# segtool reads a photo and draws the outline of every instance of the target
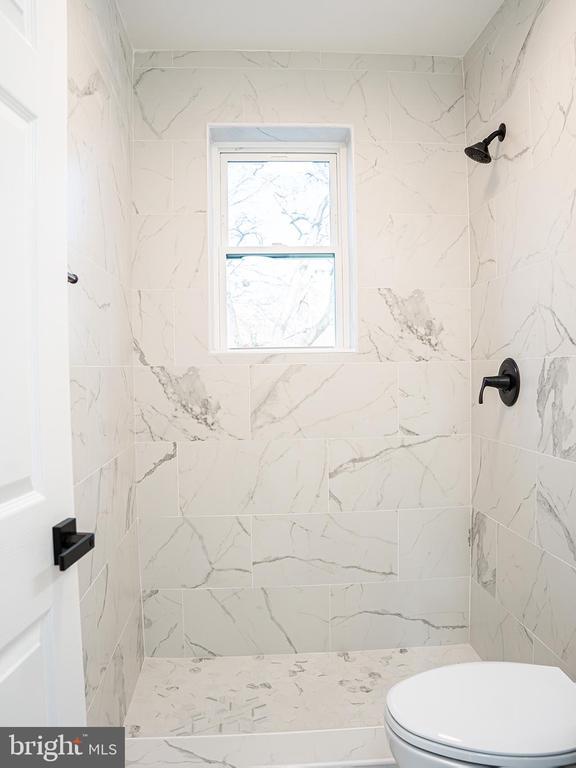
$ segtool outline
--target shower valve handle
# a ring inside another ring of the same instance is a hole
[[[505,405],[510,406],[514,405],[518,398],[520,390],[520,373],[516,363],[512,358],[507,358],[501,365],[497,375],[483,378],[479,396],[479,403],[483,405],[484,392],[487,387],[494,388],[500,391],[500,398]]]
[[[492,376],[484,377],[482,383],[479,395],[479,404],[483,404],[483,398],[485,389],[488,387],[506,391],[512,388],[513,384],[512,376],[508,375],[496,376]]]

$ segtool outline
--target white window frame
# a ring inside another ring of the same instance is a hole
[[[219,354],[272,353],[331,353],[352,350],[352,306],[350,250],[350,239],[348,145],[340,142],[257,141],[239,142],[220,141],[211,143],[209,182],[210,190],[210,204],[211,318],[211,351]],[[241,349],[228,347],[227,330],[226,255],[236,253],[240,254],[271,253],[324,253],[334,255],[335,281],[335,345],[331,347],[253,347]],[[228,247],[227,162],[240,160],[326,160],[330,162],[331,245],[327,247],[268,246],[264,247]]]

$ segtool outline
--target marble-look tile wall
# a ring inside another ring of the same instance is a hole
[[[494,147],[494,162],[491,166],[469,165],[472,283],[472,501],[473,505],[471,635],[476,650],[485,658],[557,664],[576,677],[576,371],[576,219],[573,211],[576,194],[576,107],[572,98],[576,82],[576,4],[571,0],[507,0],[465,58],[467,138],[470,143],[479,140],[504,120],[509,128],[505,143]],[[496,373],[501,360],[510,355],[519,362],[523,386],[517,406],[508,410],[494,393],[487,393],[483,407],[475,403],[482,375]]]
[[[136,507],[139,520],[146,654],[155,656],[220,655],[304,652],[466,642],[468,635],[469,537],[469,260],[463,83],[460,59],[275,53],[137,52],[134,83],[134,161],[132,262],[136,460]],[[354,126],[358,232],[359,351],[345,354],[212,355],[209,351],[206,155],[207,122],[345,123]]]
[[[70,287],[71,376],[75,503],[79,529],[96,531],[96,548],[79,563],[81,606],[88,720],[91,725],[122,725],[143,658],[138,551],[133,497],[134,464],[132,360],[130,268],[130,226],[131,182],[130,163],[132,54],[113,0],[69,0],[69,268],[80,276],[78,284]]]

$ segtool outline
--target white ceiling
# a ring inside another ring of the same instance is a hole
[[[118,0],[133,47],[140,49],[212,50],[287,50],[374,53],[398,53],[426,55],[460,56],[464,54],[501,4],[503,0]]]

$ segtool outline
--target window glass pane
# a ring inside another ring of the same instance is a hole
[[[330,246],[330,163],[326,161],[232,161],[227,163],[228,173],[228,231],[229,245],[237,247],[263,247],[275,245],[294,246]]]
[[[228,348],[335,347],[335,286],[334,255],[284,255],[230,257],[226,259],[227,293]]]

